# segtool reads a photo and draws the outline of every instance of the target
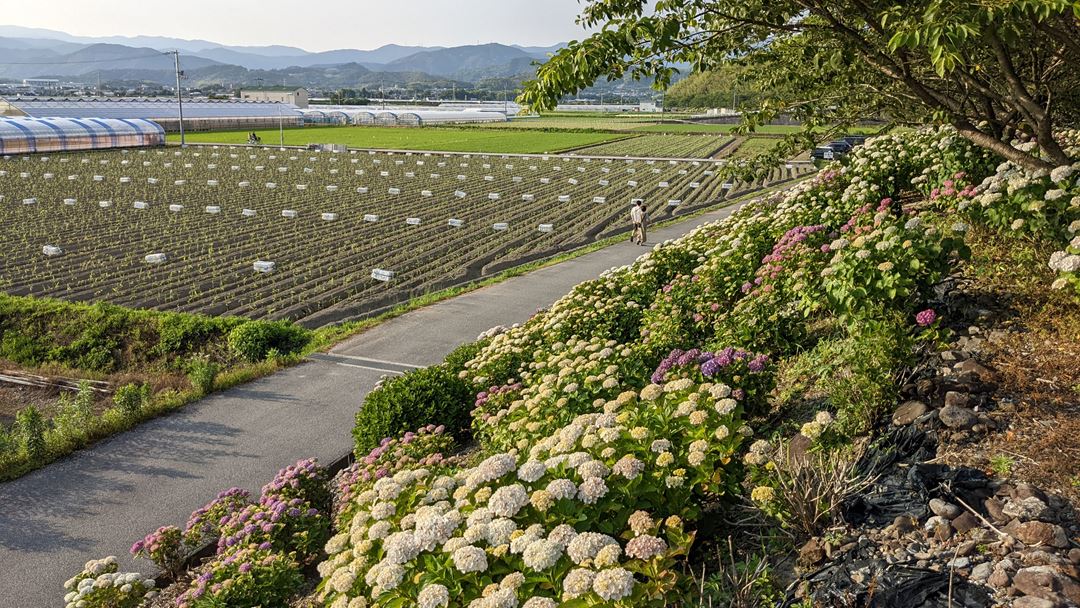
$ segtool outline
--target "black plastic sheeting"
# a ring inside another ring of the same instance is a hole
[[[984,516],[983,500],[993,494],[988,485],[990,479],[980,470],[964,467],[922,463],[935,457],[936,439],[911,425],[889,432],[869,448],[858,466],[861,473],[878,478],[864,494],[849,498],[843,506],[843,520],[854,526],[883,527],[893,523],[898,516],[907,515],[921,521],[930,515],[928,504],[932,498],[940,498],[956,503],[958,498]]]
[[[824,568],[800,579],[809,583],[813,591],[810,595],[814,607],[857,608],[984,608],[992,604],[991,597],[987,588],[969,583],[962,576],[953,576],[950,591],[950,574],[896,564],[887,564],[881,557],[863,556],[863,551],[856,550],[833,562]],[[800,604],[791,591],[782,606],[789,608]],[[852,575],[859,574],[857,584]]]
[[[983,499],[991,494],[987,476],[979,470],[922,463],[935,456],[936,439],[914,426],[906,426],[892,431],[871,445],[858,465],[860,472],[878,478],[865,492],[846,501],[842,508],[845,521],[855,527],[883,528],[893,523],[898,516],[906,515],[922,521],[930,515],[928,503],[931,498],[939,497],[954,502],[959,498],[976,510],[983,510]],[[790,586],[783,607],[797,606],[801,600],[795,599],[795,590],[809,582],[811,601],[815,607],[860,608],[984,608],[992,603],[987,588],[969,583],[962,577],[953,575],[950,589],[950,573],[914,567],[915,558],[908,563],[888,563],[870,540],[862,540],[857,546],[819,570],[805,575]]]

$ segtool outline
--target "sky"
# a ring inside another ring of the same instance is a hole
[[[316,51],[344,48],[371,49],[390,43],[407,45],[448,46],[494,42],[532,46],[545,46],[585,36],[575,20],[583,6],[578,0],[322,0],[307,3],[294,0],[180,0],[176,3],[159,0],[41,0],[19,3],[19,8],[0,17],[10,25],[58,30],[79,36],[162,36],[206,40],[229,45],[288,45]]]

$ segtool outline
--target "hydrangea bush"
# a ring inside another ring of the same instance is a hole
[[[68,591],[64,598],[66,608],[136,608],[157,595],[154,580],[133,572],[125,573],[119,572],[117,562],[114,556],[87,562],[81,572],[66,582],[64,586]]]
[[[683,530],[683,520],[696,518],[702,495],[728,493],[735,482],[728,470],[749,430],[742,422],[742,407],[728,385],[681,380],[648,385],[639,392],[626,391],[604,402],[598,412],[579,415],[571,423],[530,443],[527,449],[495,453],[474,467],[439,476],[421,467],[379,480],[355,500],[360,507],[347,528],[327,542],[328,560],[319,566],[324,578],[321,594],[330,606],[393,605],[448,606],[499,606],[554,606],[558,601],[582,599],[583,604],[620,601],[627,605],[661,605],[676,580],[669,561],[688,550],[692,536]]]

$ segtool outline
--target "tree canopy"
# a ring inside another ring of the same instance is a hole
[[[735,64],[753,73],[763,96],[755,109],[743,117],[748,130],[784,112],[804,122],[808,133],[823,125],[847,125],[861,118],[882,117],[899,124],[950,123],[969,140],[1033,170],[1072,163],[1054,137],[1054,128],[1075,123],[1080,112],[1080,0],[915,0],[908,2],[866,0],[588,0],[578,21],[599,31],[562,49],[538,69],[536,80],[529,81],[519,101],[535,110],[551,109],[562,96],[580,90],[602,76],[653,79],[659,89],[671,83],[675,63],[690,63],[697,72]],[[1024,136],[1035,139],[1037,148],[1009,143]]]

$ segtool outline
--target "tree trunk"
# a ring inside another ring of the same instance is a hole
[[[1024,152],[979,130],[965,120],[958,120],[953,123],[959,134],[973,143],[997,154],[1004,158],[1032,171],[1043,170],[1049,171],[1053,169],[1056,165],[1043,160],[1036,155]]]

